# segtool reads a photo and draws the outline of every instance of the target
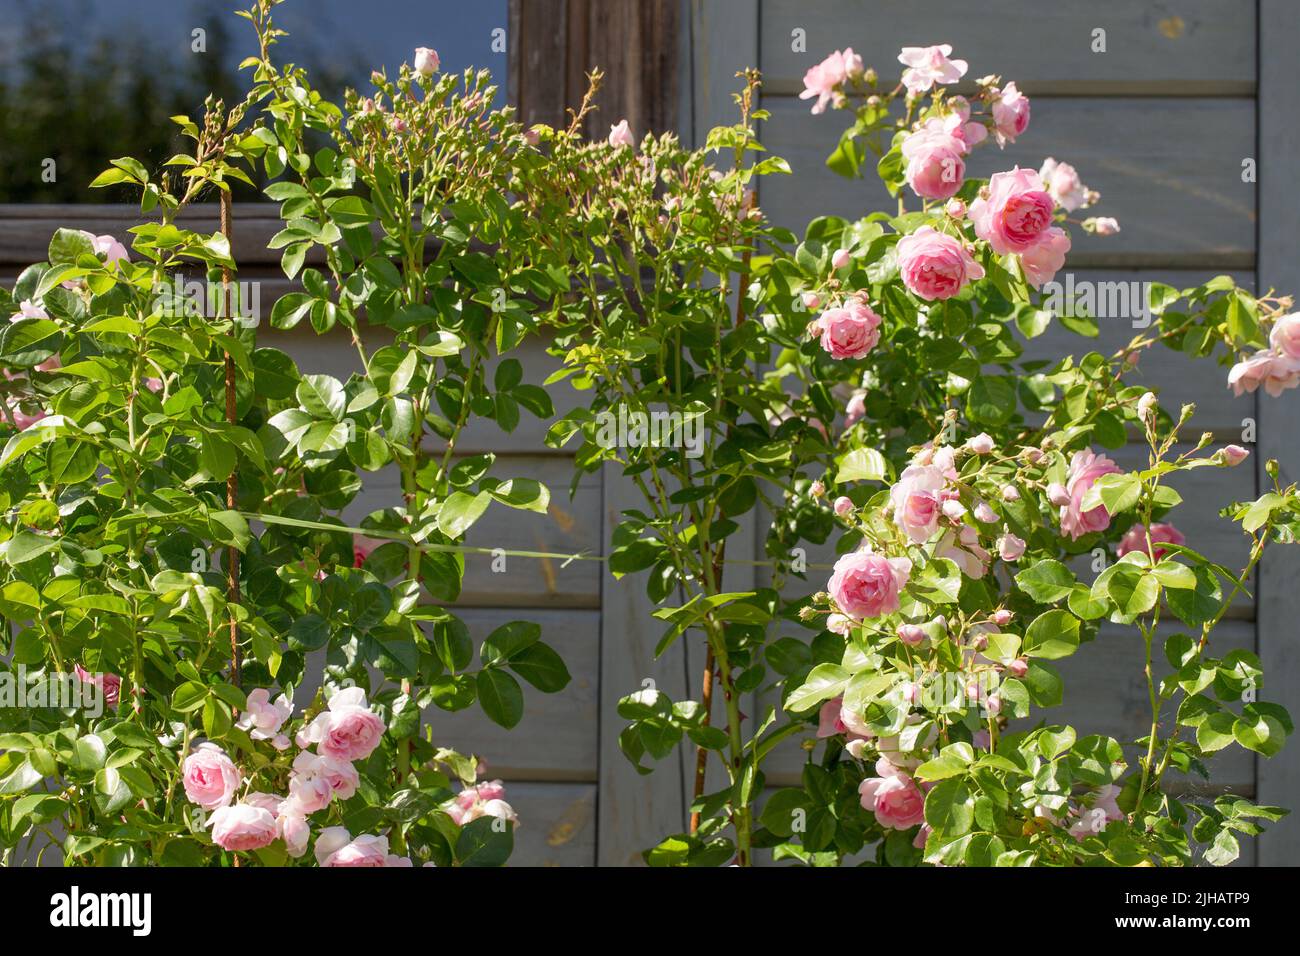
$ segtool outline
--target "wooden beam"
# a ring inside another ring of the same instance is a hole
[[[1300,19],[1291,0],[1259,0],[1258,191],[1258,280],[1262,292],[1273,286],[1281,293],[1300,294],[1300,205],[1295,202],[1294,185],[1300,177],[1300,64],[1294,52],[1300,43]],[[1294,715],[1300,714],[1300,649],[1296,623],[1300,618],[1300,547],[1274,544],[1265,553],[1260,566],[1257,599],[1258,645],[1265,675],[1262,698],[1282,704]],[[1277,756],[1257,760],[1257,794],[1260,803],[1292,808],[1292,814],[1270,828],[1259,840],[1260,866],[1300,865],[1300,816],[1295,811],[1300,788],[1300,741],[1293,740]],[[1273,484],[1263,470],[1268,459],[1278,460],[1283,485],[1300,479],[1300,392],[1292,390],[1277,398],[1260,395],[1258,407],[1258,438],[1256,462],[1262,489]],[[1251,144],[1242,144],[1243,159]]]
[[[524,124],[568,125],[567,109],[577,109],[587,88],[587,74],[597,66],[605,72],[604,86],[596,101],[597,109],[587,120],[584,131],[590,136],[603,136],[611,125],[626,117],[637,138],[648,132],[675,131],[678,127],[678,48],[681,38],[680,0],[510,0],[510,91]]]

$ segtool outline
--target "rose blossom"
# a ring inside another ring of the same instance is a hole
[[[113,673],[93,674],[85,669],[79,664],[74,664],[74,671],[81,682],[98,688],[103,695],[105,706],[110,710],[116,710],[120,699],[121,677]]]
[[[1150,538],[1152,550],[1149,556],[1156,562],[1169,553],[1167,549],[1158,546],[1162,543],[1181,545],[1185,544],[1186,538],[1172,524],[1156,522],[1150,526]],[[1121,557],[1130,552],[1147,552],[1147,527],[1139,523],[1130,528],[1122,538],[1117,549],[1117,555]]]
[[[909,465],[889,491],[894,523],[916,544],[927,542],[937,529],[939,517],[943,509],[941,493],[947,483],[942,469],[935,465]]]
[[[799,95],[799,99],[817,98],[811,109],[812,114],[819,114],[825,111],[826,105],[837,97],[837,88],[851,76],[859,74],[863,71],[863,60],[849,47],[842,52],[834,51],[822,61],[807,70],[803,79],[805,89]]]
[[[1057,507],[1067,505],[1070,500],[1070,495],[1063,484],[1056,482],[1052,482],[1047,486],[1046,493],[1049,503]]]
[[[48,314],[31,300],[22,300],[19,305],[19,311],[14,313],[10,318],[10,322],[23,318],[30,318],[49,319]]]
[[[829,309],[822,314],[818,322],[821,333],[820,346],[836,360],[857,359],[866,356],[879,341],[880,316],[861,300],[851,298],[843,307]]]
[[[946,214],[955,219],[961,219],[965,217],[967,210],[966,204],[962,200],[954,198],[950,200],[945,207]]]
[[[1137,412],[1139,419],[1145,421],[1158,406],[1158,401],[1154,393],[1150,392],[1145,392],[1139,399],[1137,403]]]
[[[1082,183],[1075,168],[1068,163],[1058,162],[1054,158],[1048,157],[1038,173],[1049,195],[1067,212],[1072,212],[1084,205],[1087,198],[1087,189]]]
[[[981,501],[976,506],[973,513],[976,520],[983,524],[992,524],[998,521],[998,516],[986,502]]]
[[[846,516],[853,511],[853,503],[851,499],[846,496],[839,496],[833,504],[833,510],[836,515],[842,517]]]
[[[255,740],[266,740],[280,737],[279,732],[282,725],[292,714],[293,706],[286,695],[282,694],[272,704],[269,691],[264,688],[258,688],[247,694],[247,707],[236,723],[236,727],[249,732],[250,737]],[[283,742],[287,748],[288,742],[284,737]]]
[[[616,124],[611,125],[608,141],[609,145],[616,148],[627,147],[634,147],[635,143],[633,135],[626,119],[622,119]]]
[[[282,803],[276,819],[277,829],[280,837],[285,844],[288,855],[294,858],[300,858],[305,854],[310,836],[310,826],[304,814],[293,812],[287,801]]]
[[[318,753],[348,762],[367,758],[378,745],[385,730],[384,721],[369,708],[364,689],[357,687],[350,687],[337,692],[329,699],[328,710],[319,714],[305,732],[306,742],[318,744]]]
[[[923,199],[946,200],[953,196],[963,185],[965,174],[964,154],[969,150],[964,141],[946,130],[942,120],[932,119],[920,129],[906,136],[901,147],[902,156],[906,160],[905,179],[915,194]]]
[[[900,274],[907,288],[917,296],[928,301],[947,299],[959,293],[968,282],[982,278],[984,270],[959,240],[936,231],[932,227],[925,226],[900,239],[897,245],[897,255]]]
[[[902,82],[912,96],[929,91],[936,84],[951,84],[957,82],[967,72],[968,64],[964,59],[949,59],[952,52],[951,44],[943,44],[927,47],[903,47],[898,58],[899,62],[908,67],[902,74]]]
[[[1108,236],[1116,234],[1121,231],[1118,221],[1112,217],[1092,217],[1082,223],[1083,228],[1099,236]]]
[[[824,482],[820,479],[816,479],[810,484],[809,495],[815,499],[824,496],[826,490]]]
[[[229,805],[241,782],[240,771],[220,747],[210,742],[203,742],[185,759],[182,766],[183,786],[190,801],[210,811]]]
[[[419,47],[415,49],[414,62],[414,67],[419,74],[425,77],[431,76],[440,69],[440,59],[437,51],[426,47]]]
[[[1062,505],[1060,514],[1061,530],[1075,540],[1087,533],[1106,529],[1110,523],[1110,516],[1104,506],[1099,505],[1085,512],[1081,508],[1084,497],[1098,479],[1108,474],[1122,474],[1122,470],[1110,459],[1103,455],[1094,454],[1090,449],[1077,452],[1072,456],[1066,490],[1070,497],[1068,504]]]
[[[821,297],[815,292],[809,291],[802,293],[802,302],[805,308],[809,310],[813,310],[819,307],[821,303]]]
[[[296,756],[293,765],[292,789],[294,779],[321,781],[331,795],[347,800],[355,794],[359,785],[359,775],[354,766],[348,762],[303,751]]]
[[[1007,609],[999,609],[991,615],[990,619],[996,626],[1003,627],[1010,623],[1014,617],[1013,612]]]
[[[238,803],[231,806],[222,806],[214,811],[210,820],[213,842],[227,851],[248,851],[266,847],[276,839],[278,834],[275,818],[267,809],[247,803]]]
[[[367,835],[359,836],[354,840],[345,828],[337,826],[327,828],[318,835],[314,852],[319,865],[324,868],[379,868],[385,866],[388,854],[388,842],[385,837]]]
[[[493,817],[518,825],[518,817],[513,808],[504,800],[505,788],[500,780],[481,782],[472,787],[466,787],[451,801],[442,807],[456,824],[462,826],[476,819],[487,816]]]
[[[1020,261],[1026,282],[1035,289],[1039,289],[1046,283],[1051,281],[1059,270],[1064,266],[1066,255],[1071,247],[1071,240],[1068,233],[1062,228],[1054,226],[1046,231],[1039,241],[1020,254]]]
[[[845,427],[851,427],[865,417],[865,390],[856,390],[850,397],[846,405],[845,414]]]
[[[935,547],[934,556],[954,561],[959,567],[963,574],[975,580],[981,579],[987,571],[990,555],[979,543],[979,535],[975,528],[968,526],[961,526],[960,530],[949,528],[940,538]]]
[[[867,778],[858,786],[863,808],[873,813],[881,826],[889,829],[906,830],[924,821],[924,795],[910,776],[902,773],[897,773],[886,776]]]
[[[826,630],[844,636],[848,636],[853,626],[853,621],[845,615],[833,613],[828,616],[825,625]]]
[[[994,174],[989,181],[987,199],[982,196],[972,203],[969,211],[977,235],[984,240],[1000,255],[1025,252],[1041,239],[1052,224],[1055,203],[1044,190],[1037,171],[1016,167],[1012,170]]]
[[[1002,499],[1006,502],[1013,502],[1020,499],[1020,494],[1017,488],[1013,485],[1008,484],[1003,486],[1000,493]]]
[[[967,440],[966,447],[975,454],[984,455],[990,454],[994,448],[994,442],[991,436],[986,433],[981,432]]]
[[[120,260],[129,260],[129,255],[126,247],[111,235],[96,236],[89,232],[81,231],[90,241],[94,252],[98,255],[104,255],[106,264],[111,264]]]
[[[913,563],[908,558],[890,558],[870,552],[859,551],[841,556],[836,562],[827,587],[840,611],[856,621],[891,614],[899,608],[899,590],[906,584]]]
[[[1300,313],[1291,313],[1277,319],[1270,333],[1270,343],[1272,347],[1291,359],[1300,359]]]
[[[922,643],[927,636],[925,631],[920,625],[914,624],[900,624],[896,632],[900,641],[909,646],[916,646]]]
[[[996,129],[995,134],[1000,146],[1013,141],[1026,130],[1030,119],[1030,101],[1018,89],[1015,82],[1010,82],[1001,92],[998,98],[993,102],[991,110]]]
[[[852,263],[852,256],[848,249],[840,248],[834,252],[831,262],[832,268],[836,270],[843,269]]]
[[[1238,445],[1232,444],[1224,447],[1221,451],[1225,464],[1230,467],[1234,467],[1246,460],[1250,453],[1248,450]]]
[[[1254,355],[1235,364],[1229,372],[1228,383],[1235,396],[1253,392],[1262,385],[1270,396],[1278,397],[1283,391],[1300,385],[1300,360],[1261,350]]]
[[[816,738],[825,738],[848,732],[848,728],[840,718],[842,696],[838,696],[823,703],[819,711],[819,723]]]

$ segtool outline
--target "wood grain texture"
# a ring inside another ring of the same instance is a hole
[[[696,148],[703,146],[709,130],[715,126],[735,124],[739,119],[739,112],[732,95],[741,89],[742,84],[735,74],[746,68],[759,66],[760,5],[758,0],[691,0],[693,60],[693,112],[690,125],[682,128],[683,139],[690,138]]]
[[[1260,131],[1259,262],[1261,287],[1274,286],[1286,294],[1300,294],[1300,205],[1295,201],[1294,186],[1300,175],[1300,65],[1294,52],[1300,41],[1300,22],[1295,5],[1284,0],[1260,0],[1260,69],[1259,102]],[[1284,705],[1293,716],[1300,715],[1300,645],[1297,641],[1297,623],[1300,619],[1300,550],[1294,545],[1273,545],[1265,554],[1260,568],[1259,649],[1265,673],[1265,698]],[[1259,798],[1264,803],[1292,808],[1292,814],[1270,828],[1259,840],[1259,864],[1269,866],[1300,865],[1300,821],[1295,811],[1300,801],[1300,747],[1293,738],[1282,752],[1270,759],[1258,758]],[[1291,391],[1276,399],[1259,395],[1259,441],[1256,458],[1261,492],[1273,486],[1263,469],[1269,458],[1278,460],[1282,485],[1300,480],[1300,393]]]
[[[1256,122],[1253,102],[1245,99],[1063,99],[1041,102],[1025,135],[1003,152],[993,145],[977,147],[967,162],[968,175],[983,177],[1018,164],[1037,170],[1048,155],[1074,164],[1087,185],[1101,193],[1102,202],[1088,213],[1118,217],[1123,231],[1107,238],[1074,233],[1071,267],[1252,269],[1254,263],[1255,185],[1241,182],[1242,161],[1254,151]],[[768,96],[763,105],[773,113],[759,133],[769,151],[790,161],[794,176],[765,176],[760,188],[761,206],[773,222],[801,233],[812,216],[830,213],[853,216],[897,207],[871,169],[864,180],[847,181],[824,166],[848,121],[845,113],[811,116],[806,101]],[[908,191],[910,208],[920,208]]]
[[[515,830],[515,848],[508,865],[514,867],[594,866],[595,862],[596,837],[595,810],[597,800],[596,787],[590,784],[515,783],[507,785],[507,799],[518,813],[521,825]]]
[[[770,91],[788,94],[801,91],[803,73],[832,50],[850,46],[889,83],[895,82],[903,68],[896,59],[902,46],[951,43],[954,57],[969,61],[968,81],[993,72],[1015,82],[1027,94],[1200,96],[1205,95],[1249,95],[1255,90],[1255,3],[1217,0],[1182,0],[1176,3],[1134,2],[1130,0],[1091,0],[1087,3],[1027,3],[1022,0],[984,0],[975,11],[967,0],[930,0],[922,10],[909,0],[826,0],[816,5],[797,0],[763,0],[761,65]],[[1093,52],[1094,29],[1105,29],[1105,53]],[[792,49],[796,28],[806,31],[804,53]]]

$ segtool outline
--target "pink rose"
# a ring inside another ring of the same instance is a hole
[[[915,543],[920,544],[929,540],[937,529],[944,502],[941,494],[947,482],[941,467],[933,465],[910,465],[904,470],[890,490],[890,498],[894,523]]]
[[[934,556],[954,561],[965,576],[978,580],[985,575],[991,556],[979,543],[979,536],[975,528],[963,525],[959,529],[949,528],[940,538],[935,547]]]
[[[848,732],[848,729],[840,717],[842,697],[838,697],[824,702],[819,711],[819,726],[816,734],[816,738],[825,738]]]
[[[916,195],[924,199],[945,200],[953,196],[963,185],[965,173],[964,155],[968,149],[964,141],[945,130],[943,120],[931,119],[920,129],[908,135],[902,143],[901,152],[906,161],[905,174],[906,181]]]
[[[836,360],[863,358],[878,344],[881,319],[868,305],[857,299],[850,299],[843,307],[830,309],[823,313],[818,321],[821,332],[820,345]]]
[[[353,839],[345,827],[328,827],[318,835],[314,852],[318,863],[323,868],[380,868],[386,865],[388,854],[388,842],[385,837],[365,835]]]
[[[1046,493],[1049,503],[1057,507],[1063,506],[1068,504],[1070,500],[1070,494],[1067,490],[1064,485],[1058,482],[1052,482],[1047,486]]]
[[[182,766],[183,786],[190,801],[210,811],[228,806],[241,783],[241,774],[229,757],[216,745],[210,742],[203,742],[185,759]]]
[[[1039,241],[1020,254],[1020,261],[1027,284],[1038,290],[1046,283],[1051,281],[1059,270],[1064,266],[1066,255],[1071,247],[1071,241],[1068,233],[1062,228],[1053,226],[1044,233]]]
[[[414,62],[414,68],[421,76],[429,77],[440,69],[440,58],[436,50],[424,47],[419,47],[415,49]]]
[[[982,278],[985,272],[958,239],[938,232],[928,226],[923,226],[915,232],[900,239],[897,245],[897,254],[900,273],[906,287],[917,296],[928,301],[947,299],[958,294],[968,282]]]
[[[899,62],[909,68],[902,73],[902,82],[912,96],[929,91],[936,84],[951,84],[957,82],[967,72],[968,64],[964,59],[949,60],[952,50],[951,44],[943,44],[927,47],[903,47],[898,58]]]
[[[75,664],[74,670],[80,682],[97,687],[103,695],[105,706],[110,710],[116,710],[120,699],[121,677],[114,673],[93,674],[84,669],[80,664]]]
[[[1150,526],[1150,538],[1152,550],[1149,556],[1156,562],[1169,553],[1167,549],[1158,546],[1163,543],[1184,545],[1186,540],[1183,534],[1176,529],[1172,524],[1156,522]],[[1139,523],[1130,528],[1122,538],[1117,549],[1117,555],[1121,557],[1130,552],[1147,552],[1147,527]]]
[[[816,479],[811,484],[809,490],[810,497],[817,499],[823,497],[826,490],[824,482],[820,479]]]
[[[1100,236],[1108,236],[1116,234],[1121,231],[1118,221],[1112,217],[1094,217],[1083,221],[1083,228]]]
[[[1262,385],[1270,396],[1278,397],[1283,391],[1300,385],[1300,359],[1293,359],[1287,356],[1280,356],[1268,351],[1259,351],[1249,358],[1236,363],[1229,372],[1228,383],[1236,396],[1253,392]]]
[[[1004,609],[999,609],[991,615],[991,621],[996,625],[1000,627],[1004,627],[1012,621],[1014,616],[1010,610]]]
[[[1122,470],[1110,459],[1103,455],[1094,454],[1091,450],[1077,452],[1072,456],[1066,488],[1070,501],[1061,507],[1060,518],[1062,532],[1076,539],[1090,532],[1106,530],[1110,523],[1110,516],[1103,505],[1099,505],[1087,511],[1082,510],[1083,499],[1096,481],[1105,475],[1122,474]]]
[[[835,51],[830,54],[821,62],[807,70],[804,77],[804,89],[800,94],[800,99],[817,98],[811,109],[812,114],[819,114],[825,111],[827,104],[835,100],[839,94],[838,87],[850,77],[862,73],[863,63],[861,57],[855,54],[851,48],[846,48],[843,52]]]
[[[1019,559],[1023,554],[1026,548],[1026,543],[1014,534],[1008,533],[999,538],[998,543],[999,555],[1004,561],[1013,562]]]
[[[1284,354],[1287,358],[1300,360],[1300,313],[1290,313],[1278,319],[1275,323],[1270,333],[1270,343],[1273,348]]]
[[[844,615],[836,613],[831,613],[827,618],[825,625],[826,630],[844,636],[848,636],[852,629],[854,622],[849,618]]]
[[[285,694],[281,694],[273,704],[270,700],[269,691],[264,688],[258,688],[247,694],[247,707],[236,723],[236,727],[249,732],[250,737],[255,740],[268,740],[276,736],[285,720],[289,718],[293,711],[293,706]]]
[[[858,787],[863,808],[873,813],[881,826],[888,829],[905,830],[924,822],[924,795],[911,777],[901,772],[886,776],[867,778]]]
[[[31,300],[22,300],[19,305],[19,311],[15,313],[11,316],[10,321],[13,321],[24,318],[30,318],[49,319],[48,314]]]
[[[1036,244],[1052,224],[1055,203],[1043,189],[1041,180],[1035,171],[1016,166],[1013,170],[994,174],[989,181],[987,199],[982,196],[971,204],[969,212],[977,235],[989,243],[995,252],[1001,255],[1024,252]]]
[[[901,624],[896,631],[897,636],[901,642],[909,646],[917,646],[923,642],[927,636],[925,631],[920,625],[914,624]]]
[[[818,308],[821,303],[821,297],[815,292],[808,291],[803,293],[801,298],[803,304],[806,309],[811,310]]]
[[[1221,452],[1225,464],[1230,467],[1234,467],[1245,461],[1250,453],[1248,450],[1238,445],[1233,444],[1224,447]]]
[[[853,511],[853,502],[846,496],[839,496],[833,504],[833,510],[836,515],[842,517],[846,516]]]
[[[1072,212],[1084,205],[1087,198],[1087,187],[1083,185],[1075,168],[1071,165],[1048,157],[1038,173],[1049,195],[1067,212]]]
[[[247,851],[259,849],[269,845],[279,836],[274,816],[266,809],[246,803],[238,803],[232,806],[223,806],[215,810],[210,820],[213,842],[227,851]]]
[[[954,219],[960,220],[965,217],[967,210],[966,204],[962,200],[954,198],[949,200],[945,207],[946,214]]]
[[[832,257],[831,264],[833,269],[838,270],[842,269],[851,264],[852,260],[851,254],[848,249],[840,248],[835,251]]]
[[[857,390],[851,395],[846,406],[846,410],[845,427],[851,427],[865,417],[865,392],[861,390]]]
[[[996,129],[996,137],[1000,146],[1013,141],[1026,130],[1030,119],[1030,102],[1017,88],[1015,82],[1010,82],[1001,92],[999,96],[992,104],[992,114]]]
[[[979,455],[986,455],[991,453],[994,449],[995,445],[992,437],[985,433],[981,432],[967,440],[966,447],[972,452]]]
[[[347,762],[364,759],[370,755],[378,745],[385,730],[385,724],[379,716],[369,709],[364,689],[357,687],[337,691],[329,701],[328,709],[317,716],[305,733],[305,740],[318,744],[318,754]]]
[[[354,766],[349,762],[304,751],[295,756],[290,786],[292,791],[295,781],[299,781],[300,792],[317,794],[320,788],[328,788],[328,794],[322,806],[329,801],[329,797],[335,796],[347,800],[355,794],[359,785],[359,775]]]
[[[289,812],[287,805],[281,804],[281,810],[276,819],[278,834],[285,844],[288,855],[296,859],[301,857],[305,854],[310,837],[310,826],[304,814]]]
[[[873,553],[860,551],[844,555],[836,561],[832,575],[828,583],[828,589],[840,611],[851,618],[859,620],[887,615],[897,610],[899,605],[899,591],[907,582],[912,565],[908,558],[889,558]]]
[[[129,260],[129,255],[125,246],[110,235],[96,236],[88,232],[82,234],[89,238],[94,252],[105,257],[106,263],[111,264],[120,260]]]
[[[608,137],[608,142],[610,146],[617,148],[635,146],[635,140],[626,119],[622,119],[616,124],[612,125]]]

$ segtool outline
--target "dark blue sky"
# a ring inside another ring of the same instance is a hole
[[[493,30],[507,28],[507,0],[290,0],[276,9],[276,21],[291,34],[280,46],[279,58],[312,65],[326,57],[342,65],[365,64],[351,84],[364,84],[372,67],[385,66],[392,73],[403,60],[409,61],[416,46],[429,46],[439,50],[444,70],[460,70],[470,66],[490,68],[499,84],[504,85],[506,54],[492,52]],[[230,49],[219,51],[209,46],[209,55],[220,55],[233,71],[241,58],[256,50],[251,25],[232,12],[251,5],[251,0],[0,0],[0,64],[8,63],[26,31],[38,25],[76,45],[130,31],[142,34],[158,52],[160,59],[146,66],[161,70],[169,58],[190,57],[191,31],[215,15],[228,18]]]

